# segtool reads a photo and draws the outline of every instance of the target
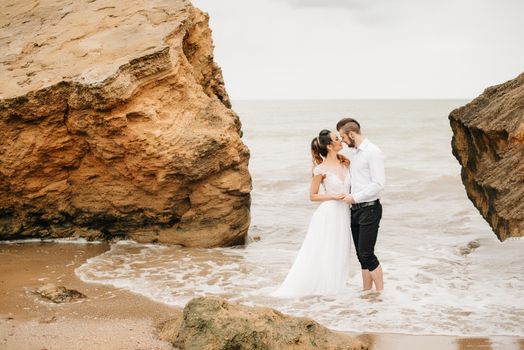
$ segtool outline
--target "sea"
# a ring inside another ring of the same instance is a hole
[[[435,335],[478,336],[524,336],[524,239],[510,239],[500,242],[468,198],[460,177],[461,169],[451,150],[452,133],[447,116],[452,110],[469,102],[464,100],[302,100],[298,101],[234,101],[233,107],[242,121],[243,140],[251,152],[249,167],[253,180],[251,219],[248,244],[240,247],[208,249],[194,249],[120,241],[108,251],[87,261],[74,272],[84,281],[105,284],[128,290],[159,302],[182,307],[195,296],[216,296],[249,305],[268,306],[294,316],[307,316],[334,330],[349,332],[376,332]],[[363,134],[384,151],[387,184],[382,198],[383,214],[376,249],[384,272],[385,290],[381,295],[362,293],[360,268],[351,246],[350,278],[346,290],[338,295],[283,299],[269,296],[284,279],[303,241],[310,219],[318,204],[308,201],[312,164],[309,144],[322,128],[333,130],[341,117],[354,117],[361,123]]]

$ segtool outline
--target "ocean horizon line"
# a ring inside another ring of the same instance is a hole
[[[231,99],[232,102],[270,102],[277,101],[281,102],[292,101],[301,101],[299,102],[308,101],[368,101],[470,101],[474,99],[474,97],[469,98],[260,98],[238,99]]]

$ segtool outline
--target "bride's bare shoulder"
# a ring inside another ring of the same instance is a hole
[[[325,170],[323,165],[323,161],[322,163],[318,164],[313,167],[313,173],[316,177],[318,175],[323,175],[325,174]]]

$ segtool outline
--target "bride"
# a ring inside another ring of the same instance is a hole
[[[314,167],[310,191],[310,200],[322,202],[312,216],[306,236],[298,254],[285,280],[273,295],[280,297],[293,297],[297,296],[337,294],[344,288],[348,279],[349,271],[350,236],[350,210],[348,204],[342,200],[349,192],[349,160],[337,153],[342,149],[342,142],[338,135],[327,130],[322,130],[317,137],[312,140],[311,147]],[[321,183],[324,189],[324,194],[318,194]]]

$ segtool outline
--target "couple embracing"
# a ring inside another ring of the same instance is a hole
[[[351,118],[344,118],[337,123],[338,134],[324,129],[311,141],[311,151],[314,165],[309,200],[322,202],[312,216],[304,242],[285,280],[273,295],[283,297],[338,294],[344,290],[349,276],[350,231],[361,268],[363,287],[365,291],[373,289],[373,284],[377,292],[383,291],[383,278],[382,269],[374,251],[380,222],[382,215],[382,208],[379,198],[385,184],[384,161],[383,152],[362,134],[359,122]],[[339,153],[343,150],[343,143],[347,144],[349,151],[345,156]],[[325,190],[319,194],[320,185]]]

